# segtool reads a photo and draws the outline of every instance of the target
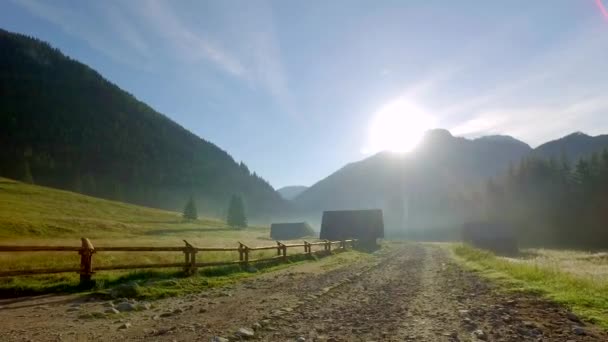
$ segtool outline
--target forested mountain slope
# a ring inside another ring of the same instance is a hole
[[[230,196],[234,193],[244,194],[249,212],[258,216],[267,216],[272,210],[279,210],[286,204],[277,192],[264,180],[248,170],[244,164],[235,162],[229,154],[213,144],[198,137],[105,79],[89,67],[66,56],[46,43],[33,38],[0,30],[0,147],[0,175],[7,177],[111,199],[169,209],[181,209],[190,194],[194,196],[201,212],[222,216]]]
[[[534,155],[540,157],[548,159],[552,158],[559,159],[565,156],[573,161],[576,161],[582,158],[589,157],[592,153],[601,151],[604,148],[608,147],[608,135],[591,136],[580,132],[576,132],[561,138],[546,143],[541,145],[534,150]]]
[[[509,164],[517,161],[532,150],[529,146],[512,138],[483,138],[472,140],[452,136],[447,130],[433,130],[428,132],[419,146],[411,153],[403,155],[386,152],[382,152],[361,161],[349,164],[311,187],[298,196],[294,201],[304,210],[363,208],[380,206],[396,192],[423,194],[442,191],[444,189],[462,190],[467,186],[503,172],[508,168]]]
[[[509,164],[517,163],[522,157],[530,153],[531,149],[528,145],[510,137],[496,136],[472,140],[452,136],[447,130],[433,130],[428,132],[418,147],[413,151],[405,155],[383,152],[346,166],[320,181],[295,198],[294,202],[299,210],[302,218],[317,217],[322,210],[358,209],[379,208],[384,210],[385,223],[388,230],[402,230],[406,225],[409,229],[453,225],[454,219],[461,216],[458,205],[463,202],[461,198],[487,179],[501,174],[509,168]]]

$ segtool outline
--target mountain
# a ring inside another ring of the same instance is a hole
[[[510,164],[517,162],[532,151],[528,145],[511,137],[501,136],[488,137],[472,140],[452,136],[448,130],[430,130],[425,136],[417,148],[408,154],[396,154],[388,152],[382,152],[360,161],[349,164],[309,188],[294,199],[295,206],[299,209],[301,217],[318,217],[323,210],[380,208],[384,210],[385,222],[389,231],[403,227],[406,219],[408,227],[439,226],[452,224],[453,215],[443,215],[450,210],[457,211],[456,204],[461,196],[491,177],[500,175],[507,170]]]
[[[194,196],[200,212],[223,217],[230,196],[234,193],[243,194],[250,215],[267,217],[272,212],[288,205],[266,181],[250,171],[245,164],[236,162],[226,151],[192,133],[108,81],[93,69],[64,55],[46,43],[30,37],[0,30],[0,161],[0,176],[12,178],[109,199],[180,211],[190,195]]]
[[[605,148],[608,148],[608,135],[590,136],[581,132],[576,132],[559,139],[551,141],[541,145],[535,149],[534,154],[546,158],[560,158],[565,154],[570,161],[576,161],[581,158],[589,156],[595,152],[599,152]]]
[[[308,188],[307,186],[286,186],[277,190],[277,191],[284,199],[288,200],[292,200]]]

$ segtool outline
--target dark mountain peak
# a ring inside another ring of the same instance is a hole
[[[449,130],[440,128],[435,128],[437,129],[432,129],[428,130],[425,134],[425,139],[446,139],[453,138],[453,136]]]
[[[489,136],[485,136],[474,139],[473,141],[479,142],[483,142],[507,144],[512,144],[519,145],[528,149],[531,150],[531,147],[526,143],[511,136],[507,135],[487,135]]]
[[[592,138],[591,136],[585,133],[580,131],[577,131],[575,132],[565,136],[562,138],[560,139],[569,139]]]
[[[558,158],[563,155],[565,155],[571,160],[577,161],[576,160],[587,157],[608,147],[608,135],[591,136],[579,131],[578,131],[556,140],[551,141],[541,145],[534,150],[534,154],[546,158]]]

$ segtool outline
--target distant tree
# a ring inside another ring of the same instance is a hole
[[[191,196],[188,201],[184,209],[183,213],[183,217],[188,220],[195,220],[198,218],[196,206],[195,202],[192,196]]]
[[[589,161],[588,161],[584,159],[580,159],[576,165],[574,175],[577,182],[577,183],[585,185],[589,183],[592,176],[592,173]]]
[[[237,195],[232,195],[229,204],[227,216],[227,224],[232,227],[243,228],[247,227],[247,218],[246,218],[244,205],[242,197]]]
[[[26,160],[23,165],[23,172],[21,180],[26,183],[33,184],[34,184],[34,180],[32,175],[30,166],[28,161]]]

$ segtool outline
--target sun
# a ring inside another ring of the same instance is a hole
[[[380,107],[375,113],[369,127],[369,131],[368,146],[362,151],[365,153],[373,153],[386,150],[399,153],[411,152],[422,139],[426,131],[435,127],[436,123],[436,119],[415,103],[405,98],[399,98]]]

